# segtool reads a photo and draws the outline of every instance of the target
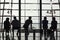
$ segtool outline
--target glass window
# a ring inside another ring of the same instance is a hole
[[[11,5],[9,4],[5,4],[5,7],[3,8],[7,9],[11,9]]]
[[[28,3],[38,3],[39,0],[25,0],[27,4]]]
[[[59,5],[53,5],[53,7],[52,5],[53,9],[59,9]]]
[[[14,16],[19,16],[19,13],[18,15],[19,11],[14,11],[13,9],[12,14]]]
[[[42,0],[42,3],[50,3],[50,0]]]
[[[39,9],[39,4],[27,4],[26,7],[26,9]]]
[[[39,16],[38,11],[26,11],[26,16],[35,16]],[[34,14],[35,14],[36,15],[34,15]]]
[[[51,5],[42,5],[42,9],[51,9]]]
[[[19,0],[13,0],[13,3],[19,3]]]
[[[12,9],[18,9],[19,7],[19,5],[17,4],[13,4],[12,7]]]
[[[20,14],[21,14],[21,29],[24,29],[23,26],[25,22],[28,19],[29,16],[31,16],[32,17],[33,24],[32,24],[33,29],[40,29],[40,4],[39,3],[40,3],[40,0],[21,0],[21,10],[20,11],[22,12]],[[51,10],[54,10],[52,11],[53,12],[53,15],[56,19],[57,20],[58,24],[57,24],[57,28],[60,28],[60,7],[59,7],[59,4],[58,4],[59,0],[52,0],[52,3],[54,3],[52,4],[52,9],[51,9],[51,0],[42,0],[42,20],[43,20],[43,18],[46,16],[47,17],[47,19],[49,22],[48,22],[48,28],[50,28],[51,27],[51,21],[52,21],[52,13],[50,14],[50,12]],[[11,20],[13,20],[13,17],[16,16],[19,21],[19,4],[18,4],[19,3],[19,0],[5,0],[5,2],[7,2],[10,3],[10,4],[5,4],[5,6],[4,9],[6,9],[6,10],[4,10],[3,20],[2,20],[2,14],[3,14],[3,3],[2,2],[4,2],[4,0],[0,0],[2,4],[0,4],[1,5],[1,8],[0,9],[2,9],[1,12],[0,12],[1,14],[0,14],[0,29],[1,27],[4,28],[4,24],[1,24],[2,23],[2,21],[4,22],[6,19],[8,17],[10,20],[9,20],[11,22]],[[32,38],[33,35],[32,34],[31,32],[29,36],[29,40],[31,38],[31,40],[34,39]],[[36,34],[36,40],[39,40],[39,34]],[[24,37],[24,33],[22,33],[22,37],[21,38],[26,38]],[[12,8],[11,8],[11,5],[12,5]],[[55,36],[56,36],[56,33],[55,33]],[[24,39],[21,39],[21,40],[24,40]],[[9,9],[8,11],[7,9]],[[10,9],[12,9],[12,10],[10,10]],[[11,13],[11,11],[13,12]],[[12,1],[12,4],[11,4]],[[16,9],[14,10],[14,9]],[[59,33],[58,34],[59,35]],[[17,4],[16,3],[17,3]],[[17,10],[18,9],[18,10]],[[48,13],[47,13],[48,12]],[[2,25],[2,26],[1,25]],[[16,36],[16,35],[15,35]],[[16,38],[16,37],[15,37]]]

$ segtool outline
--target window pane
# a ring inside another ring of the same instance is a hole
[[[39,4],[27,4],[26,7],[26,9],[39,9]]]
[[[13,4],[12,10],[13,9],[18,9],[19,7],[19,5],[17,4]]]
[[[25,23],[24,17],[21,17],[21,23]]]
[[[12,11],[12,15],[15,16],[19,16],[18,11]]]
[[[59,5],[53,5],[53,7],[52,5],[53,9],[59,9]]]
[[[51,5],[42,5],[42,9],[51,9]]]
[[[19,3],[19,0],[13,0],[13,3]]]
[[[3,8],[7,9],[11,9],[11,5],[9,4],[5,4],[5,7]]]
[[[26,11],[26,16],[38,16],[40,15],[38,13],[40,12],[36,11]],[[34,15],[34,14],[35,14],[36,15]]]
[[[21,0],[21,3],[24,3],[24,0]]]
[[[21,4],[21,9],[26,9],[26,4]]]
[[[50,0],[42,0],[42,3],[50,3]]]
[[[21,11],[21,16],[24,16],[24,11]]]
[[[38,3],[39,0],[26,0],[26,3]]]

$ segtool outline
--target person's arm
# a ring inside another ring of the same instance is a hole
[[[9,27],[11,27],[11,23],[9,21]]]
[[[47,22],[47,30],[48,28],[48,20]]]
[[[56,22],[56,30],[57,28],[57,20]]]
[[[32,20],[31,22],[31,30],[32,28]]]

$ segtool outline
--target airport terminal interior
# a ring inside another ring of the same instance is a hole
[[[0,0],[0,40],[46,40],[46,39],[44,39],[44,34],[42,36],[39,30],[42,29],[42,21],[44,19],[44,17],[47,17],[47,20],[48,20],[48,30],[51,26],[52,17],[55,17],[57,22],[57,31],[54,32],[54,37],[55,37],[55,40],[60,40],[60,0]],[[13,18],[15,16],[17,17],[17,20],[19,20],[20,25],[19,26],[20,26],[20,34],[19,34],[19,37],[20,39],[18,39],[17,35],[16,34],[17,33],[17,30],[14,31],[14,39],[12,39],[13,38],[13,36],[12,36],[13,34],[12,34],[12,25],[11,25],[11,29],[9,33],[9,39],[8,38],[6,39],[6,35],[5,34],[7,33],[4,31],[4,22],[6,20],[6,18],[9,18],[10,24],[12,22]],[[25,35],[25,32],[23,32],[24,31],[23,25],[24,25],[25,21],[28,19],[29,16],[31,16],[32,17],[32,30],[30,29],[30,26],[29,26],[29,30],[31,30],[31,31],[29,31],[28,39],[26,39],[26,35]],[[47,38],[47,40],[50,40],[50,37]],[[36,32],[35,31],[32,31],[32,30],[36,30]],[[43,32],[43,31],[42,31]]]

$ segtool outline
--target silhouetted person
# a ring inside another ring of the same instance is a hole
[[[30,24],[31,30],[32,28],[32,21],[30,16],[29,19],[26,20],[23,26],[25,31],[25,37],[29,35],[28,29]],[[24,39],[27,40],[28,40],[28,36],[27,38]]]
[[[12,26],[13,31],[14,29],[18,29],[19,27],[19,20],[17,20],[17,19],[14,15],[14,19],[11,23],[13,27]]]
[[[48,21],[46,17],[45,16],[43,21],[42,21],[44,33],[44,39],[46,40],[47,38],[47,33],[48,25]]]
[[[51,23],[51,27],[50,28],[52,32],[53,30],[53,33],[51,37],[54,37],[54,40],[55,40],[54,33],[55,30],[56,32],[57,28],[57,22],[55,18],[56,17],[53,17]]]
[[[19,26],[19,20],[17,20],[17,19],[14,15],[14,19],[11,23],[12,25],[13,37],[14,40],[14,30],[17,29],[17,31],[20,27]]]
[[[5,22],[4,20],[4,29],[6,32],[6,40],[8,40],[7,37],[8,36],[9,38],[9,34],[10,26],[9,18],[6,18]],[[8,33],[8,34],[7,35],[7,33]]]
[[[57,22],[55,18],[56,17],[53,17],[51,23],[51,27],[54,32],[57,28]]]
[[[10,28],[10,25],[9,18],[6,18],[5,22],[4,20],[4,30],[7,32],[9,32]]]
[[[24,28],[28,32],[29,24],[32,30],[32,20],[31,20],[31,17],[29,17],[30,18],[26,20],[23,26]],[[28,34],[30,34],[28,33]]]

